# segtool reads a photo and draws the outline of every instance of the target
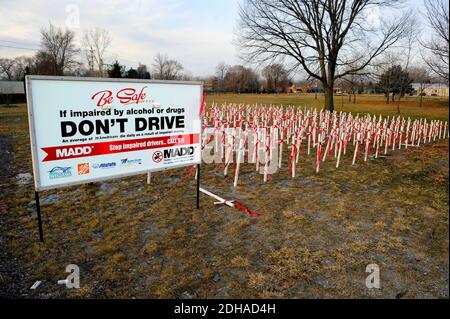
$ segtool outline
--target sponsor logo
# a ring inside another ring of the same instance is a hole
[[[117,167],[116,162],[107,162],[105,163],[96,163],[92,165],[92,168],[95,169],[109,169]]]
[[[110,107],[116,100],[123,106],[134,104],[133,105],[144,103],[153,103],[154,101],[148,99],[145,90],[147,87],[146,85],[139,90],[130,87],[122,89],[116,92],[109,90],[105,90],[99,91],[95,93],[90,98],[95,102],[97,107],[106,108]]]
[[[180,157],[194,154],[194,147],[192,146],[190,147],[184,147],[169,149],[164,150],[164,159],[171,158]]]
[[[79,163],[77,166],[78,171],[78,175],[87,175],[91,172],[90,171],[89,163]]]
[[[161,162],[164,158],[164,156],[162,152],[160,151],[155,151],[152,156],[153,161],[156,163],[157,163]]]
[[[121,159],[121,165],[125,165],[129,166],[136,165],[141,165],[142,163],[142,159]]]
[[[57,149],[56,152],[56,158],[64,158],[73,156],[88,155],[92,153],[92,148],[94,147],[87,146],[85,147],[69,147],[61,149]]]
[[[71,171],[72,167],[53,167],[49,172],[49,178],[51,179],[55,179],[69,177],[73,176]]]

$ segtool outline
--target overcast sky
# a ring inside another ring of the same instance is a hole
[[[165,53],[181,62],[192,74],[201,76],[213,74],[216,65],[222,61],[231,64],[239,63],[236,50],[232,43],[238,15],[239,3],[243,0],[72,0],[66,1],[44,0],[0,0],[0,57],[12,57],[20,55],[32,55],[39,46],[40,28],[47,25],[50,21],[55,25],[63,27],[69,26],[75,31],[79,40],[84,29],[98,26],[109,30],[113,40],[107,56],[108,63],[117,57],[120,62],[129,66],[137,66],[138,62],[151,66],[153,58],[157,52]],[[407,0],[408,6],[421,9],[423,0]],[[79,25],[77,21],[77,10],[79,14]]]

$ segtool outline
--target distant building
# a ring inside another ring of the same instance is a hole
[[[0,104],[5,104],[25,102],[25,97],[24,82],[19,81],[0,80]]]
[[[412,83],[412,86],[414,90],[414,94],[417,95],[424,94],[422,95],[430,96],[449,97],[449,87],[447,84],[435,83]]]
[[[296,85],[292,85],[288,87],[288,93],[303,93],[300,87],[297,87]]]
[[[214,84],[212,80],[210,79],[209,79],[203,82],[203,91],[207,93],[211,93],[214,92]]]
[[[315,92],[313,91],[317,88],[311,87],[309,87],[305,85],[294,85],[296,84],[289,86],[287,90],[289,94],[290,93],[294,93],[301,94],[312,92]]]
[[[24,82],[20,81],[16,81],[0,80],[0,94],[24,94]]]

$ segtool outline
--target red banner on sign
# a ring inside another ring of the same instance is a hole
[[[166,136],[160,137],[115,141],[94,143],[90,143],[74,145],[48,147],[40,148],[48,154],[43,160],[43,162],[76,158],[88,157],[101,155],[139,151],[160,148],[188,145],[199,143],[199,134],[183,134],[185,135]]]

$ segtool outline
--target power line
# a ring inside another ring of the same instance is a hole
[[[125,62],[132,62],[129,64],[133,64],[136,65],[141,63],[142,62],[135,61],[127,58],[116,53],[112,53],[114,54],[111,54],[114,58],[111,57],[111,60],[121,60]],[[16,46],[3,44],[0,44],[0,48],[5,48],[22,50],[35,51],[39,51],[39,49],[37,48],[29,48]],[[0,40],[2,42],[19,43],[19,42],[4,40]],[[88,61],[88,63],[93,63],[90,61]]]
[[[23,50],[36,51],[40,50],[38,49],[28,48],[15,46],[0,44],[0,48],[7,48]],[[112,58],[112,60],[120,60],[124,61],[133,62],[130,64],[138,64],[141,62],[134,61],[126,58],[117,54],[114,54],[115,58]],[[3,41],[4,40],[0,40],[1,41]]]
[[[0,42],[6,42],[20,45],[21,46],[17,46],[5,44],[0,43],[0,47],[7,48],[23,50],[35,51],[39,51],[39,48],[31,48],[23,47],[29,45],[36,46],[40,46],[40,45],[36,43],[37,44],[27,43],[22,41],[18,41],[6,40],[0,39]],[[117,52],[109,52],[109,60],[121,60],[124,64],[133,65],[138,65],[143,62],[141,61],[136,61],[134,58],[130,59],[127,57],[120,54],[117,54]],[[82,49],[82,51],[90,51],[87,49]],[[89,65],[90,61],[88,61]],[[145,61],[144,64],[146,64]]]
[[[37,43],[29,43],[21,41],[15,41],[0,39],[0,42],[6,42],[16,44],[22,45],[26,45],[39,46],[39,44]]]
[[[23,50],[38,51],[39,49],[28,48],[13,46],[8,45],[4,45],[0,44],[0,47],[8,48],[17,49]]]
[[[30,45],[27,43],[18,41],[6,40],[0,39],[0,42],[5,42],[22,45],[18,46],[3,44],[0,43],[0,47],[10,48],[17,49],[34,51],[38,51],[40,49],[38,48],[29,48],[21,46],[23,45]],[[127,64],[137,64],[141,63],[141,61],[137,61],[133,59],[129,59],[128,57],[118,54],[115,52],[111,52],[110,51],[109,56],[111,60],[121,60]],[[87,49],[86,49],[82,49],[82,51],[91,51]],[[34,46],[40,46],[37,44],[30,44]]]

